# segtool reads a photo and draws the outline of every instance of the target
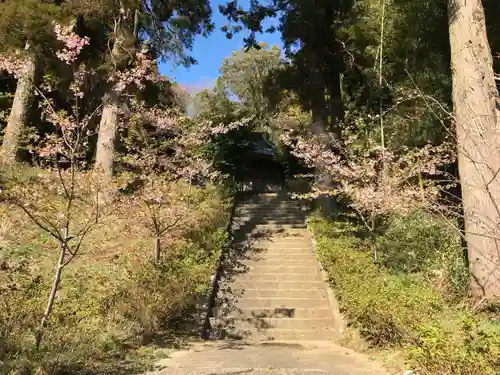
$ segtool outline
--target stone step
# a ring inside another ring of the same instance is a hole
[[[263,217],[267,217],[272,218],[277,217],[281,218],[285,217],[296,217],[305,218],[307,217],[306,213],[301,211],[297,209],[289,210],[254,210],[247,212],[244,210],[236,209],[232,217],[246,217],[250,218]]]
[[[285,219],[292,218],[297,219],[295,218],[305,219],[306,215],[304,213],[297,211],[292,212],[261,212],[263,213],[255,212],[248,213],[242,212],[234,212],[233,219],[237,218],[244,219],[242,218],[249,219],[260,219],[264,218],[269,219]]]
[[[268,260],[272,261],[276,260],[305,261],[314,261],[315,263],[319,263],[317,259],[315,254],[312,249],[304,249],[299,253],[296,251],[299,249],[289,249],[285,247],[271,247],[267,248],[255,249],[245,252],[245,259],[241,262],[250,261],[264,261]]]
[[[315,307],[299,308],[274,308],[270,309],[262,308],[241,309],[237,312],[233,312],[230,317],[233,319],[246,319],[250,318],[254,319],[259,318],[285,318],[308,319],[333,318],[334,314],[329,306],[319,308]]]
[[[300,207],[304,205],[298,201],[293,200],[281,199],[247,199],[245,200],[241,200],[237,203],[237,207],[242,207],[246,206],[250,207],[269,206],[295,206]]]
[[[305,228],[292,228],[294,229],[289,229],[285,232],[279,232],[273,233],[273,238],[260,240],[260,242],[269,243],[273,243],[282,242],[290,244],[293,244],[297,242],[297,240],[310,240],[310,236],[309,231]]]
[[[295,249],[286,249],[278,248],[276,249],[270,248],[268,249],[262,249],[259,251],[251,252],[247,253],[248,260],[253,261],[264,260],[268,260],[272,261],[277,260],[282,260],[305,261],[312,260],[317,263],[316,255],[312,249],[304,248],[303,251],[298,251]]]
[[[304,207],[304,204],[300,203],[299,201],[282,199],[258,199],[250,200],[252,199],[248,199],[241,201],[237,202],[237,207],[248,207],[252,208],[267,207]]]
[[[295,248],[289,248],[286,246],[270,246],[268,247],[256,248],[249,250],[245,252],[246,259],[250,260],[267,259],[274,259],[278,258],[283,259],[307,259],[309,258],[316,259],[316,255],[313,249],[305,247],[303,249]]]
[[[246,274],[238,275],[237,281],[242,282],[276,282],[293,281],[297,282],[302,281],[323,281],[322,275],[318,272],[313,274],[296,274],[298,273],[279,274],[274,272],[272,273]]]
[[[290,207],[291,208],[268,208],[263,207],[256,209],[236,209],[233,216],[250,216],[254,217],[269,216],[280,216],[301,215],[305,215],[305,213],[299,209]]]
[[[232,221],[233,223],[256,224],[271,224],[275,223],[284,224],[301,224],[305,223],[306,219],[299,217],[277,217],[273,216],[268,218],[262,217],[255,217],[250,219],[243,217],[234,217]]]
[[[314,306],[319,308],[320,307],[324,308],[329,306],[329,302],[326,296],[323,298],[316,298],[318,297],[309,298],[305,297],[301,298],[244,298],[240,299],[237,303],[237,307],[243,309],[253,309],[260,308],[258,309],[281,308],[305,308]]]
[[[266,225],[258,228],[252,227],[241,227],[235,226],[233,229],[233,234],[238,235],[243,238],[253,238],[263,243],[272,242],[270,243],[283,242],[294,243],[298,240],[303,240],[310,239],[303,224],[301,228],[297,227],[293,228],[281,226],[268,226]]]
[[[283,250],[290,253],[303,252],[308,251],[313,253],[312,247],[312,243],[311,239],[302,237],[304,238],[297,238],[292,241],[275,238],[272,242],[267,239],[259,239],[254,242],[252,247],[258,252],[266,251],[270,249],[275,250]]]
[[[263,227],[261,232],[265,232],[273,235],[272,237],[265,237],[258,242],[261,243],[277,243],[294,244],[301,240],[304,241],[312,239],[309,232],[306,228],[298,228],[274,229],[270,230],[269,227],[266,231]],[[309,242],[308,246],[311,246],[311,242]]]
[[[293,193],[290,194],[283,191],[279,193],[261,194],[250,195],[245,197],[241,197],[238,201],[238,203],[251,202],[298,202],[303,200],[296,199],[292,198]]]
[[[242,224],[305,224],[305,218],[295,217],[280,217],[270,216],[268,217],[251,217],[253,218],[245,217],[237,217],[233,218],[233,223]]]
[[[228,330],[227,332],[231,337],[255,341],[326,341],[335,340],[336,336],[336,331],[333,329],[314,330],[302,329],[304,330],[280,329],[270,329],[261,331],[257,329],[243,329]]]
[[[291,197],[287,195],[283,195],[279,196],[258,196],[248,197],[241,199],[237,202],[239,205],[244,204],[268,204],[285,203],[283,204],[298,203],[299,201],[300,200],[291,199]]]
[[[254,289],[244,288],[242,292],[242,298],[327,298],[326,289],[322,288],[315,289],[311,288],[303,289]]]
[[[278,249],[286,249],[302,251],[305,249],[312,249],[312,243],[311,239],[308,235],[304,235],[299,237],[294,237],[290,239],[283,237],[278,237],[274,236],[271,238],[266,237],[261,239],[259,239],[252,243],[253,247],[257,249],[267,249],[271,247]]]
[[[268,224],[255,224],[237,223],[233,222],[233,230],[237,230],[244,229],[250,232],[261,231],[269,231],[284,230],[299,229],[303,229],[308,228],[304,222],[293,224],[276,224],[272,223]]]
[[[312,243],[309,237],[305,233],[295,236],[288,236],[292,238],[283,237],[279,237],[278,229],[275,228],[266,230],[262,229],[249,232],[242,228],[240,229],[233,230],[233,235],[237,243],[242,243],[250,241],[253,247],[261,248],[260,244],[263,244],[266,248],[270,244],[281,246],[301,244],[301,247],[311,247]],[[300,229],[294,228],[295,231]]]
[[[255,219],[250,220],[235,218],[232,222],[233,225],[237,224],[241,226],[241,225],[245,225],[247,227],[255,226],[256,225],[261,226],[268,225],[272,226],[277,224],[281,224],[284,226],[292,226],[298,224],[304,225],[306,220],[298,219],[260,219]],[[305,228],[303,225],[299,228]]]
[[[267,282],[253,281],[249,281],[243,282],[237,281],[231,284],[233,288],[243,289],[247,288],[248,289],[304,289],[309,288],[314,289],[318,288],[318,289],[326,287],[324,281],[281,281]]]
[[[247,338],[255,340],[331,340],[336,335],[334,314],[330,306],[326,286],[321,273],[321,269],[313,250],[311,237],[305,223],[306,211],[300,202],[292,200],[282,193],[251,196],[240,202],[236,208],[232,226],[235,243],[234,250],[236,254],[241,253],[240,266],[242,273],[229,280],[221,280],[220,291],[230,302],[219,307],[215,319],[218,327],[239,337],[241,333]]]
[[[254,269],[260,269],[264,266],[267,271],[269,268],[284,267],[311,267],[315,270],[320,270],[318,267],[319,263],[313,258],[306,260],[302,260],[284,259],[280,260],[280,259],[275,258],[270,260],[266,259],[257,259],[259,260],[251,259],[247,259],[241,262],[248,272]],[[303,271],[299,273],[308,273]]]
[[[248,195],[243,199],[273,199],[277,197],[286,197],[288,196],[286,192],[282,191],[278,192],[273,192],[257,193]]]
[[[297,219],[276,219],[250,220],[240,220],[236,219],[232,221],[232,226],[237,228],[241,228],[249,230],[255,229],[256,225],[259,229],[262,226],[274,228],[275,227],[279,227],[276,229],[302,229],[306,228],[305,224],[305,220]]]
[[[312,247],[312,243],[310,239],[306,237],[298,237],[293,241],[282,241],[276,237],[276,232],[272,231],[257,231],[249,233],[245,233],[242,229],[241,231],[233,231],[233,235],[234,243],[238,245],[243,245],[247,247],[250,245],[260,251],[260,250],[269,248],[274,247],[279,248],[286,247],[289,245],[300,245],[299,248]]]
[[[253,275],[274,273],[281,274],[308,274],[313,275],[319,273],[320,271],[319,265],[306,265],[284,266],[279,266],[257,265],[248,266],[247,272],[253,274]]]
[[[335,319],[333,317],[321,318],[288,318],[284,317],[276,318],[257,318],[251,317],[247,319],[234,319],[233,325],[241,329],[258,329],[267,330],[272,329],[295,330],[317,330],[330,329],[335,326]]]
[[[260,210],[269,210],[290,209],[294,209],[298,211],[302,211],[303,207],[299,203],[295,202],[289,202],[283,201],[281,202],[247,202],[238,204],[236,207],[237,210],[247,210],[251,211]]]
[[[304,220],[260,220],[244,221],[236,220],[232,222],[232,228],[243,230],[247,230],[248,232],[257,230],[258,231],[262,230],[269,231],[280,231],[294,229],[306,229],[306,224]]]
[[[258,254],[249,259],[242,261],[243,264],[250,267],[255,267],[264,266],[268,267],[287,266],[287,267],[294,266],[316,266],[318,263],[315,257],[311,254],[307,257],[300,257],[295,258],[280,256],[269,256],[269,254]]]

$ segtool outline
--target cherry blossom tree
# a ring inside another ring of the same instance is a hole
[[[145,103],[133,99],[127,113],[122,114],[121,130],[129,133],[129,137],[125,136],[126,153],[120,160],[138,172],[138,183],[140,187],[131,197],[132,204],[137,205],[141,214],[140,222],[150,231],[154,238],[153,257],[154,263],[158,264],[161,260],[161,237],[182,223],[187,216],[191,202],[191,192],[193,181],[215,180],[220,176],[211,163],[198,150],[218,136],[248,125],[252,118],[245,118],[241,120],[227,123],[215,120],[192,121],[177,108],[163,108],[159,106],[148,107]],[[188,187],[183,202],[173,202],[172,188],[181,180],[186,182]]]
[[[36,93],[41,97],[40,104],[44,119],[53,125],[56,131],[43,137],[36,135],[39,145],[36,150],[43,163],[48,168],[27,179],[13,175],[13,186],[4,192],[5,199],[21,209],[36,225],[54,238],[58,244],[58,254],[51,288],[45,310],[35,335],[35,346],[39,349],[43,334],[53,309],[63,270],[77,255],[85,238],[95,226],[99,219],[110,207],[101,207],[99,197],[104,190],[102,184],[93,174],[85,172],[88,141],[91,132],[90,121],[98,113],[99,108],[90,114],[81,114],[79,108],[84,96],[83,79],[88,73],[83,65],[76,64],[78,57],[83,48],[89,44],[89,39],[78,36],[73,30],[74,24],[64,26],[54,23],[54,31],[62,47],[56,52],[59,59],[75,69],[74,80],[70,87],[70,99],[73,104],[70,110],[57,108],[53,100],[49,99],[43,89],[44,85],[35,88]],[[15,57],[10,62],[13,72],[17,72],[18,67],[23,65]]]
[[[442,191],[455,183],[446,172],[439,168],[443,165],[451,163],[456,157],[451,143],[445,142],[438,146],[428,145],[419,149],[411,149],[407,147],[391,150],[369,141],[365,147],[355,147],[356,138],[353,134],[346,136],[341,153],[332,149],[331,142],[325,142],[324,138],[310,134],[291,131],[282,135],[283,142],[292,149],[292,154],[305,162],[309,167],[324,170],[333,181],[333,187],[326,189],[320,186],[313,186],[312,192],[301,196],[303,198],[317,198],[323,196],[331,196],[346,200],[373,237],[380,219],[393,214],[405,215],[419,208],[428,208],[436,205]],[[378,261],[378,255],[372,241],[374,261]]]

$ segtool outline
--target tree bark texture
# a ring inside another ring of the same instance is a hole
[[[102,173],[105,178],[110,179],[113,174],[113,165],[118,124],[118,110],[121,100],[119,92],[112,86],[103,97],[103,108],[99,128],[94,169],[97,172]],[[139,22],[139,14],[137,9],[126,9],[117,19],[115,30],[116,35],[110,57],[114,65],[115,69],[123,69],[128,64],[131,54],[135,52]],[[121,4],[122,9],[124,4]]]
[[[318,66],[317,58],[314,52],[310,52],[311,68],[310,72],[311,76],[311,104],[312,120],[311,131],[317,136],[321,137],[327,142],[329,142],[328,131],[328,112],[325,94],[325,78],[323,72]],[[328,190],[333,187],[332,178],[323,170],[316,170],[315,180],[318,187]],[[333,199],[329,196],[322,196],[318,198],[317,202],[323,215],[329,216],[333,213],[334,209]]]
[[[330,123],[330,128],[337,138],[337,142],[341,142],[341,127],[340,122],[344,121],[344,108],[342,96],[341,79],[339,72],[333,72],[329,86],[329,101]]]
[[[10,165],[15,163],[18,152],[20,138],[24,128],[28,120],[29,110],[34,93],[34,84],[37,73],[37,60],[35,54],[28,54],[26,61],[25,72],[18,80],[13,102],[5,131],[2,145],[0,151],[0,158],[3,165]]]
[[[474,298],[479,301],[500,297],[500,142],[499,99],[494,77],[492,57],[487,37],[484,12],[481,0],[449,0],[448,4],[453,86],[453,100],[458,150],[458,161],[465,218],[465,234],[467,242],[469,267],[471,279],[471,291]]]
[[[35,334],[35,345],[38,351],[42,340],[43,333],[47,324],[47,322],[52,312],[55,300],[60,283],[61,279],[62,270],[64,266],[64,262],[67,248],[67,231],[63,231],[63,239],[60,244],[60,248],[59,257],[55,269],[53,281],[51,289],[44,314],[41,321],[39,326]]]
[[[113,174],[113,168],[115,145],[118,123],[118,110],[120,103],[119,93],[115,91],[111,90],[105,94],[104,101],[105,103],[103,107],[99,128],[94,168],[97,173],[102,173],[105,178],[110,179]]]
[[[154,262],[155,264],[159,264],[160,263],[161,255],[161,239],[159,234],[158,233],[155,237],[154,254]]]

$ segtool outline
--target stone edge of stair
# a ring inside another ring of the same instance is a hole
[[[318,262],[322,279],[323,279],[327,293],[327,298],[331,309],[335,319],[336,324],[335,328],[340,337],[344,334],[346,326],[345,320],[340,312],[340,308],[334,291],[330,285],[328,275],[321,261],[317,256],[317,241],[314,233],[312,229],[310,228],[308,220],[306,218],[306,225],[308,232],[309,232],[313,250]]]

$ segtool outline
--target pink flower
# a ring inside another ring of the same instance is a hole
[[[59,41],[63,43],[64,47],[60,50],[56,52],[56,56],[62,61],[69,65],[70,65],[77,59],[81,52],[84,46],[89,44],[89,37],[81,37],[73,32],[74,27],[74,23],[66,26],[62,26],[54,21],[54,29],[56,37]]]
[[[299,135],[288,131],[282,137],[283,142],[292,149],[292,154],[305,161],[308,166],[320,171],[330,177],[334,186],[326,189],[318,184],[309,196],[315,198],[324,195],[342,196],[349,199],[351,205],[360,215],[370,217],[396,213],[405,214],[418,207],[434,203],[439,195],[440,187],[430,181],[426,181],[425,186],[420,186],[418,180],[423,174],[432,175],[442,174],[439,167],[452,161],[453,148],[451,144],[445,143],[439,146],[433,146],[429,145],[420,149],[409,149],[403,147],[399,150],[392,151],[377,145],[361,150],[345,148],[342,155],[336,154],[324,140],[329,137],[322,138],[307,134]]]
[[[26,66],[25,57],[23,57],[19,51],[15,51],[17,52],[6,54],[0,54],[0,70],[4,70],[13,75],[17,79],[26,73]]]
[[[140,52],[136,53],[136,58],[134,62],[134,67],[121,71],[120,70],[116,71],[108,77],[108,82],[114,82],[114,90],[120,93],[124,91],[130,86],[134,85],[139,89],[144,89],[146,82],[158,82],[160,78],[159,74],[156,70],[156,61],[151,59],[147,55],[147,51],[143,49]]]

